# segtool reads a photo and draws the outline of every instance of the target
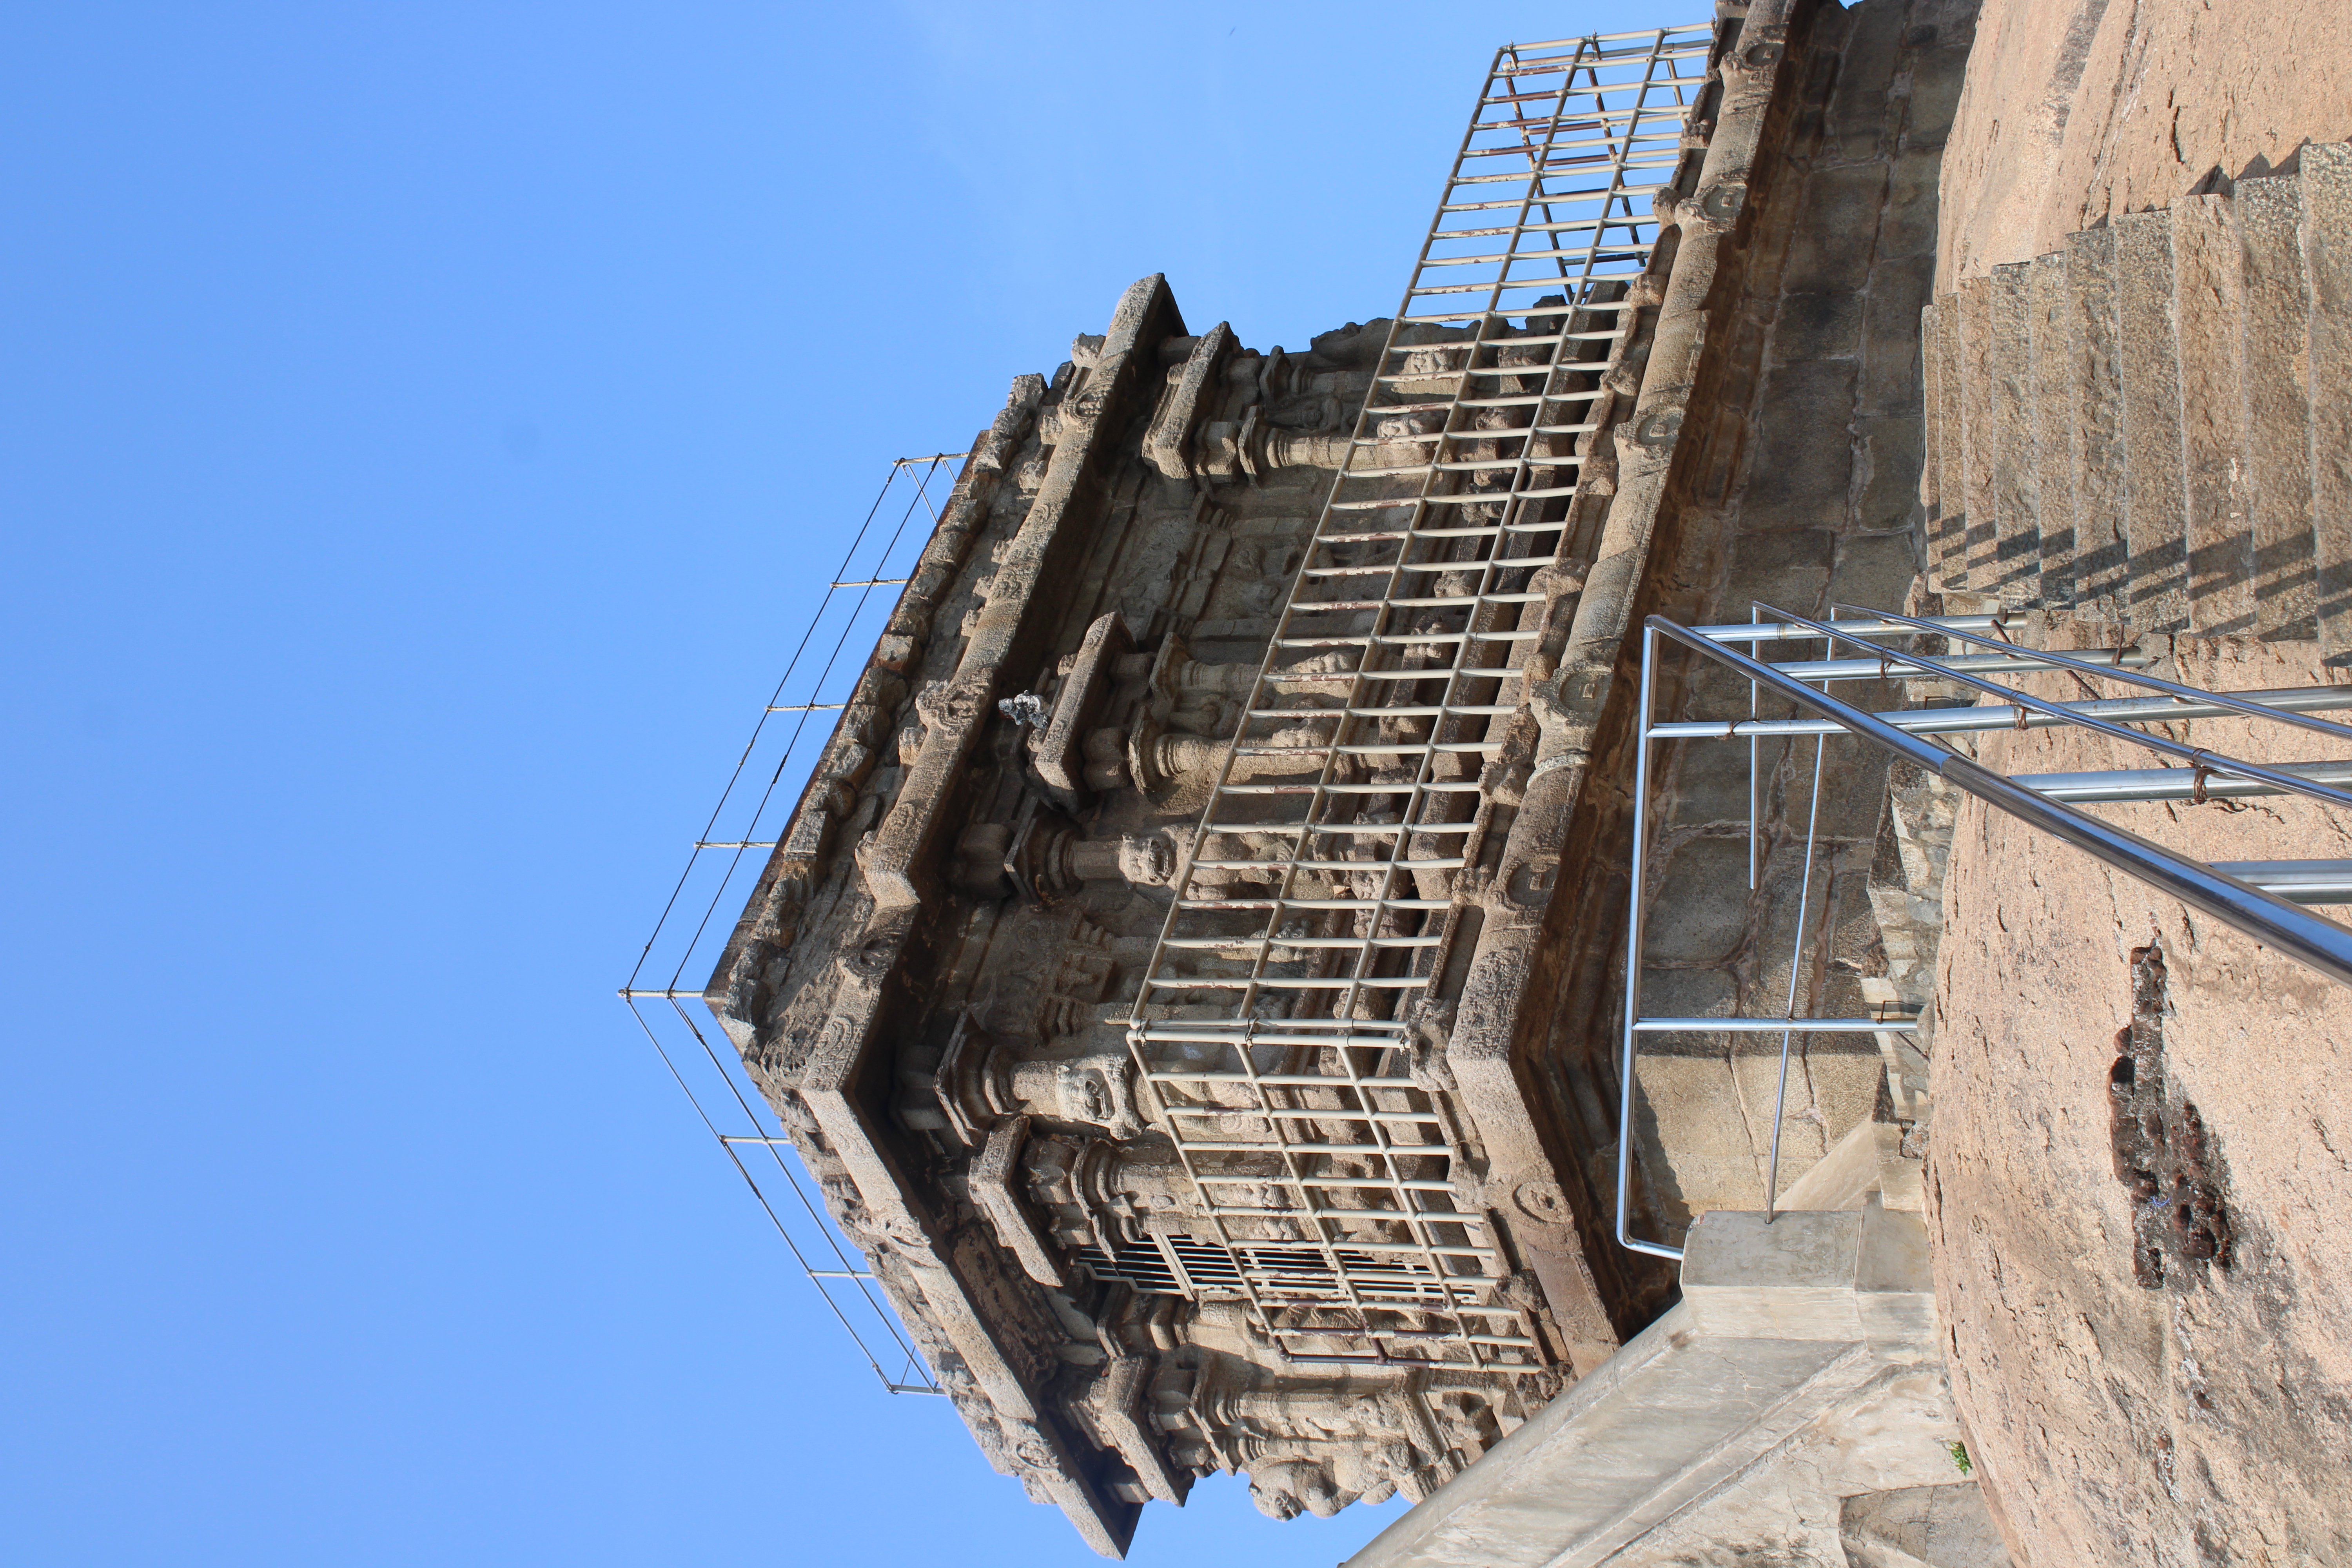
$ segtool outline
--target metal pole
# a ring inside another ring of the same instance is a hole
[[[1817,740],[1799,910],[1793,932],[1786,1015],[1794,1019],[1810,895],[1810,880],[1815,855],[1820,787],[1827,736]],[[1782,1028],[1771,1149],[1767,1183],[1766,1224],[1772,1223],[1777,1190],[1777,1173],[1785,1112],[1785,1093],[1793,1028]]]
[[[2011,706],[1915,710],[1881,714],[1890,724],[1914,734],[1945,734],[2052,727],[2073,722],[2072,714],[2084,713],[2105,719],[2133,721],[2170,721],[2228,716],[2237,710],[2219,703],[2189,702],[2168,697],[2070,700],[2053,705],[2063,711],[2053,716]],[[1652,726],[1651,734],[1656,739],[1725,739],[1744,736],[1799,736],[1839,732],[1842,727],[1828,719],[1738,720],[1664,721]],[[2275,710],[2308,711],[2352,708],[2352,685],[2246,689],[2225,694]]]
[[[1656,616],[1644,626],[1638,711],[1640,720],[1635,749],[1636,771],[1633,792],[1633,851],[1624,1000],[1624,1027],[1621,1065],[1620,1130],[1616,1190],[1616,1237],[1622,1246],[1654,1256],[1680,1260],[1682,1249],[1635,1238],[1630,1233],[1630,1183],[1632,1150],[1634,1139],[1633,1110],[1636,1024],[1639,1016],[1643,934],[1647,791],[1652,742],[1646,738],[1652,713]]]
[[[2352,740],[2352,728],[2326,720],[2312,719],[2223,693],[2217,693],[2140,673],[2122,673],[2045,649],[2036,649],[2035,656],[2051,661],[2054,666],[2164,692],[2185,700],[2218,704],[2246,716],[2273,719],[2343,740]],[[1936,631],[1986,647],[2011,647],[1957,626],[1939,626],[1898,615],[1884,614],[1880,618],[1914,629]],[[1850,635],[1844,640],[1858,640]]]
[[[1751,893],[1756,889],[1760,873],[1759,773],[1760,740],[1754,732],[1749,735],[1748,785],[1748,885]],[[1750,680],[1750,724],[1760,720],[1760,687]],[[1760,611],[1751,604],[1751,621],[1760,623]]]
[[[2042,796],[1958,755],[1918,739],[1873,715],[1789,679],[1771,667],[1693,634],[1662,616],[1648,616],[1644,626],[1753,678],[1863,737],[1931,771],[1972,795],[2284,953],[2338,984],[2352,985],[2352,931],[2132,833]]]
[[[2002,686],[1968,671],[1983,666],[1973,658],[1941,659],[1914,653],[1890,656],[1989,693],[2007,698],[2021,708],[2064,719],[2079,727],[2186,761],[2194,767],[2263,781],[2287,792],[2352,807],[2352,794],[2315,784],[2295,775],[2125,727],[2077,711],[2070,713],[2053,701]],[[2352,736],[2352,731],[2330,722],[2247,704],[2250,711],[2300,725]],[[2116,674],[2116,667],[2055,658],[2037,650],[2031,656],[2054,668],[2065,668],[2090,674]],[[1864,647],[1875,646],[1783,611],[1773,611],[1831,637]],[[2210,700],[2219,695],[2179,687],[2178,690]]]

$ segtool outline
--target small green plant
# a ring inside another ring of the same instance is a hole
[[[1953,1464],[1963,1476],[1972,1475],[1973,1466],[1965,1443],[1954,1441],[1947,1444],[1946,1447]]]

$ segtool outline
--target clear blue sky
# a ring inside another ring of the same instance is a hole
[[[944,1403],[878,1393],[612,997],[809,605],[893,456],[960,448],[1021,371],[1049,371],[1139,275],[1166,271],[1188,317],[1265,347],[1391,310],[1487,55],[1496,42],[1684,20],[1705,5],[118,5],[91,0],[16,11],[0,51],[5,332],[7,960],[16,994],[0,1107],[7,1276],[0,1304],[0,1558],[21,1564],[1074,1563],[1093,1560],[1063,1521],[991,1472]],[[1274,1525],[1224,1480],[1146,1519],[1135,1562],[1327,1564],[1395,1513]]]

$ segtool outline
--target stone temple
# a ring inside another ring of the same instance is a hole
[[[1644,617],[1727,627],[1761,613],[1948,616],[2106,668],[2199,672],[2183,638],[2299,664],[2260,686],[2326,685],[2347,637],[2341,449],[2265,438],[2255,368],[2272,353],[2316,428],[2352,257],[2342,150],[2097,227],[2053,257],[1938,282],[1939,184],[1983,26],[1975,0],[1726,0],[1694,27],[1508,47],[1497,54],[1402,309],[1288,348],[1248,345],[1159,276],[1136,282],[1050,375],[1023,374],[981,435],[702,996],[989,1460],[1109,1556],[1207,1473],[1246,1472],[1260,1509],[1282,1518],[1402,1494],[1417,1506],[1360,1563],[2004,1563],[2033,1539],[1948,1363],[1959,1344],[1928,1130],[1955,1003],[1937,988],[1971,805],[1933,773],[1851,741],[1693,749],[1649,780],[1637,1008],[1672,1020],[1871,1020],[1800,1037],[1702,1028],[1629,1033],[1630,877],[1641,720],[1790,715],[1727,668],[1640,665]],[[1871,711],[1980,699],[1864,659],[1809,676]],[[2261,267],[2293,270],[2301,312],[2241,331]],[[2176,1247],[2171,1286],[2220,1274],[2217,1217]],[[2231,461],[2277,480],[2231,525]],[[2115,1026],[2149,1018],[2145,947]],[[1968,1438],[1988,1464],[1989,1490],[1949,1457]],[[2081,674],[2030,688],[2075,700]]]

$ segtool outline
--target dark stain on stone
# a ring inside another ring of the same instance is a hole
[[[2166,967],[2159,945],[2133,951],[2134,1005],[2131,1024],[2117,1033],[2108,1084],[2113,1170],[2130,1194],[2134,1216],[2134,1278],[2145,1289],[2158,1289],[2168,1281],[2185,1286],[2206,1265],[2229,1268],[2231,1226],[2224,1201],[2218,1159],[2201,1116],[2192,1102],[2167,1097],[2163,1058]]]

